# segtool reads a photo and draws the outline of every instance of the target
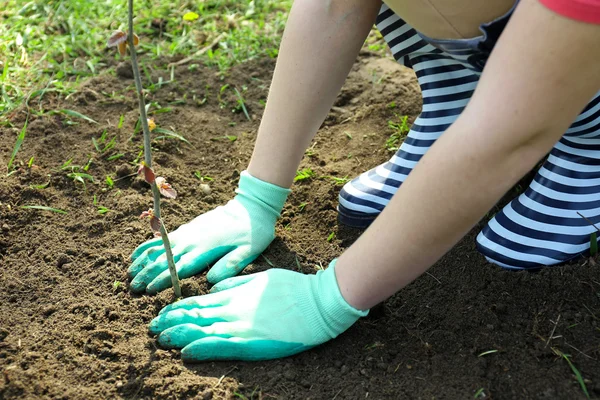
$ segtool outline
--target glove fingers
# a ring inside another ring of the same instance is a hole
[[[234,288],[242,285],[249,282],[255,278],[256,274],[250,274],[246,275],[237,277],[228,278],[221,281],[216,284],[210,289],[210,293],[215,293]]]
[[[205,327],[213,325],[213,324],[227,321],[221,314],[223,310],[222,307],[216,307],[212,308],[200,308],[186,309],[182,308],[165,313],[159,315],[152,320],[149,326],[149,331],[154,334],[158,334],[170,328],[184,324],[193,324],[196,326]]]
[[[238,274],[249,264],[257,258],[259,254],[254,253],[250,247],[251,246],[242,246],[237,248],[219,260],[209,271],[207,275],[207,280],[211,283],[215,284],[227,278],[233,277]]]
[[[180,279],[184,279],[196,275],[200,273],[216,260],[231,251],[235,247],[229,246],[221,246],[206,252],[194,251],[182,255],[178,262],[176,264],[176,268]],[[167,264],[167,270],[163,271],[150,282],[146,289],[148,293],[156,293],[165,289],[171,286],[171,279]]]
[[[163,243],[161,238],[154,238],[143,243],[136,248],[130,256],[131,260],[135,260],[136,259],[149,248],[157,246]]]
[[[266,360],[285,357],[306,350],[312,346],[306,346],[300,343],[290,343],[272,340],[256,339],[249,339],[234,337],[230,338],[214,337],[200,338],[182,349],[182,360],[189,362],[198,362],[212,360],[234,360],[251,361]]]
[[[159,316],[166,313],[181,309],[188,310],[199,308],[199,309],[206,308],[213,308],[228,305],[231,300],[231,292],[219,292],[205,295],[186,298],[166,306],[159,312]]]
[[[159,274],[168,269],[168,264],[164,250],[162,248],[162,255],[153,262],[145,267],[135,276],[130,285],[131,290],[135,293],[140,293],[146,290],[148,284],[154,280]],[[174,261],[176,262],[180,259],[181,255],[174,254]]]
[[[158,340],[160,346],[169,349],[180,349],[199,339],[209,337],[204,328],[192,323],[183,324],[174,326],[165,330],[159,335]],[[230,337],[229,335],[225,335],[222,337]]]
[[[145,250],[140,255],[135,258],[133,262],[128,269],[128,274],[130,278],[134,278],[148,265],[154,262],[159,257],[164,253],[164,247],[156,245],[157,246],[150,247]]]

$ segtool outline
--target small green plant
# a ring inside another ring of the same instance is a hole
[[[26,134],[26,130],[28,121],[26,121],[18,136],[10,158],[7,167],[7,172],[10,173],[14,162],[15,157],[19,150],[24,140]]]
[[[298,206],[299,212],[302,212],[308,204],[307,202],[304,202],[302,203]]]
[[[306,168],[296,172],[296,175],[294,179],[294,182],[296,182],[310,179],[315,176],[315,174],[310,168]]]
[[[337,185],[343,185],[351,180],[348,176],[342,177],[337,177],[329,176],[331,177],[327,177],[331,180]]]
[[[21,208],[26,209],[35,209],[44,211],[48,211],[61,214],[66,214],[69,212],[62,210],[46,206],[34,205],[29,205],[27,206],[21,206]]]
[[[388,121],[388,127],[394,131],[386,141],[385,148],[389,151],[397,151],[399,148],[399,143],[402,138],[410,131],[410,127],[408,123],[408,116],[399,117],[396,113],[396,116],[400,122]]]
[[[117,47],[121,56],[125,55],[127,46],[129,49],[139,107],[139,119],[142,127],[144,142],[144,160],[140,164],[138,172],[151,187],[153,196],[153,207],[141,214],[139,218],[146,218],[150,221],[150,225],[156,236],[160,236],[162,239],[175,296],[179,299],[182,295],[181,289],[167,230],[161,218],[160,199],[161,194],[166,197],[176,199],[177,193],[164,177],[156,177],[152,167],[151,128],[156,128],[154,121],[147,118],[143,88],[137,59],[136,46],[139,42],[138,36],[134,33],[133,24],[133,0],[128,0],[128,33],[117,31],[112,34],[108,41],[108,47]]]
[[[121,282],[117,280],[115,282],[114,280],[113,286],[113,290],[115,290],[115,291],[119,289],[119,288],[123,286],[122,282]]]
[[[327,241],[330,242],[335,238],[335,232],[331,232],[327,238]]]
[[[106,207],[102,206],[98,206],[98,214],[103,215],[111,211],[111,210]]]
[[[108,175],[107,174],[105,181],[109,189],[112,189],[114,186],[114,180]]]
[[[215,179],[207,175],[202,175],[200,171],[195,171],[194,174],[194,176],[200,180],[202,182],[209,181],[207,182],[214,181],[214,180]]]
[[[579,370],[575,366],[570,359],[571,356],[562,352],[556,348],[552,348],[553,352],[560,357],[562,357],[568,364],[575,376],[579,384],[587,399],[590,399],[589,393],[583,377]]]
[[[235,112],[239,112],[240,107],[248,121],[251,121],[251,117],[250,119],[245,103],[245,102],[241,94],[236,87],[234,90],[236,94],[237,99],[238,107],[233,110]]]

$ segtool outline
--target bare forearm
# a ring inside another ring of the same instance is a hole
[[[325,118],[342,86],[373,23],[380,5],[379,0],[296,0],[293,6],[286,27],[264,115],[260,126],[257,140],[249,168],[249,174],[265,181],[284,187],[290,187],[305,150]]]

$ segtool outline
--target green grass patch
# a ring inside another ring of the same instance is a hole
[[[91,2],[83,0],[60,0],[52,1],[6,0],[0,13],[0,123],[3,116],[35,98],[39,100],[49,93],[65,96],[76,91],[81,80],[106,70],[108,58],[120,58],[115,52],[106,52],[106,41],[114,30],[126,28],[126,2],[122,0]],[[232,66],[251,59],[276,56],[288,13],[293,0],[263,0],[259,1],[209,0],[198,2],[181,1],[161,2],[146,0],[135,0],[136,29],[141,41],[139,50],[142,57],[188,57],[211,44],[219,36],[217,44],[200,56],[197,62],[216,67],[223,73]]]

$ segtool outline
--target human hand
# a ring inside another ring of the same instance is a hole
[[[202,272],[211,264],[216,262],[207,275],[208,282],[214,283],[236,275],[263,252],[275,237],[275,224],[290,190],[260,180],[253,177],[245,171],[241,175],[236,197],[226,204],[198,217],[169,234],[177,270],[180,278],[187,278]],[[161,237],[141,244],[131,255],[133,262],[127,271],[133,279],[130,286],[133,292],[142,292],[155,293],[172,286],[166,257]]]
[[[368,312],[354,309],[343,298],[337,284],[334,260],[329,268],[314,275],[306,275],[282,269],[272,269],[260,273],[226,279],[213,287],[210,294],[185,299],[165,307],[151,323],[149,329],[151,333],[159,335],[158,341],[161,346],[168,348],[182,348],[182,360],[195,362],[211,360],[262,360],[286,357],[309,349],[338,336]]]

